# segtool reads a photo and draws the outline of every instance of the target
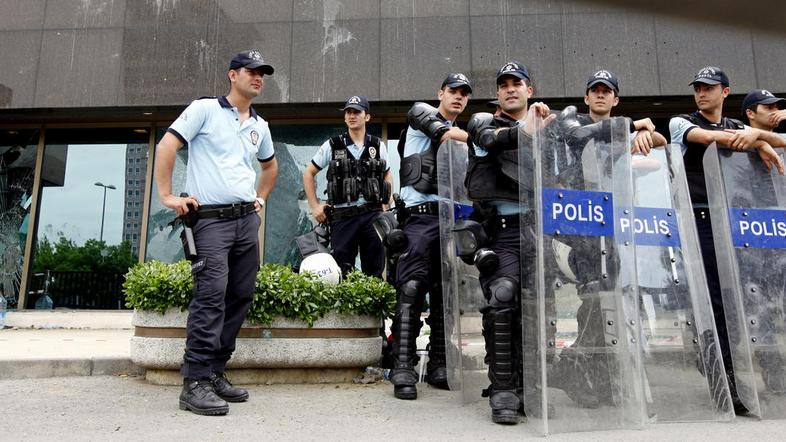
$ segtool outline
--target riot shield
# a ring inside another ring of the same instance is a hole
[[[784,269],[786,265],[786,177],[767,171],[755,151],[737,153],[711,145],[706,152],[703,161],[718,268],[737,393],[744,406],[753,414],[762,418],[786,418],[786,327],[785,314],[786,280]]]
[[[440,237],[444,318],[446,342],[446,359],[448,374],[448,383],[451,390],[460,392],[460,397],[463,403],[475,402],[481,399],[481,391],[488,383],[486,366],[484,362],[485,350],[479,311],[484,301],[482,292],[478,279],[478,271],[475,266],[464,261],[457,254],[457,236],[455,230],[461,226],[471,212],[472,204],[468,199],[464,183],[467,167],[467,144],[452,140],[448,140],[440,146],[437,156],[438,174]]]
[[[631,161],[634,190],[634,212],[633,225],[627,224],[627,218],[620,221],[621,232],[632,232],[635,236],[641,331],[641,343],[645,397],[649,419],[660,422],[730,420],[734,417],[732,407],[716,332],[687,186],[680,145],[669,145],[652,150],[648,156],[634,155]]]
[[[575,109],[568,108],[548,127],[535,127],[526,121],[519,133],[519,176],[522,219],[532,212],[534,223],[521,223],[521,248],[534,248],[534,264],[522,258],[522,319],[524,407],[530,424],[541,433],[552,433],[641,427],[644,423],[645,410],[641,374],[639,317],[634,235],[620,230],[623,221],[633,226],[633,192],[627,120],[617,118],[589,126],[581,126],[575,118]]]

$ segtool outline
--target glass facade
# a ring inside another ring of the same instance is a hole
[[[17,308],[20,287],[22,279],[24,257],[33,187],[39,131],[30,129],[25,130],[1,129],[0,134],[0,296],[4,296],[8,302],[9,308]]]
[[[179,228],[172,230],[173,212],[161,205],[155,180],[150,183],[149,199],[145,201],[150,131],[156,129],[156,141],[163,137],[166,126],[154,128],[31,129],[0,129],[0,280],[0,291],[7,299],[11,308],[123,309],[122,276],[144,253],[143,259],[174,262],[183,258]],[[295,265],[300,261],[294,238],[314,227],[303,189],[302,174],[321,144],[346,130],[343,124],[275,124],[271,126],[279,169],[277,184],[267,202],[264,236],[263,261]],[[402,124],[387,124],[391,138],[388,142],[390,166],[394,176],[394,192],[398,192],[398,172],[400,161],[396,148]],[[178,151],[173,173],[173,194],[185,190],[188,148]],[[33,199],[38,143],[42,133],[45,141],[42,154],[38,197]],[[317,195],[325,200],[326,173],[317,174]],[[25,270],[25,246],[32,223],[30,263]],[[369,133],[381,136],[384,124],[369,124]],[[24,306],[18,306],[23,277],[27,282]],[[143,236],[145,204],[148,204],[146,231]],[[30,216],[34,202],[37,206],[34,221]]]
[[[26,308],[52,308],[63,307],[85,309],[115,309],[124,308],[122,285],[123,276],[129,267],[137,262],[141,231],[149,134],[149,128],[125,129],[55,129],[46,132],[38,202],[39,208],[34,233]]]

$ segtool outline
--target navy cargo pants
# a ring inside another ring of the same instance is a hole
[[[375,277],[381,278],[384,270],[385,260],[385,250],[373,226],[373,222],[380,214],[380,210],[374,210],[366,213],[332,222],[331,227],[331,246],[333,250],[332,255],[341,268],[342,272],[354,268],[356,257],[360,251],[361,269],[364,274]]]
[[[181,373],[187,379],[207,379],[212,372],[223,373],[227,362],[235,349],[236,338],[252,302],[256,278],[260,263],[259,258],[258,232],[261,221],[258,215],[254,212],[235,219],[200,219],[193,229],[198,257],[192,261],[194,285],[192,298],[188,308],[186,348]]]

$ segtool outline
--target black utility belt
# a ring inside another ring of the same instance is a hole
[[[344,207],[336,208],[334,207],[330,216],[332,221],[338,221],[358,216],[370,212],[381,210],[381,204],[364,204],[366,205]]]
[[[254,202],[242,202],[244,203],[226,204],[202,205],[196,213],[197,217],[201,219],[215,218],[224,219],[236,219],[256,211],[255,204]]]
[[[439,206],[438,202],[432,201],[431,202],[427,202],[417,205],[406,208],[410,215],[430,215],[439,216]]]

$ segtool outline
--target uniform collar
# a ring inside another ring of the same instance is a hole
[[[436,113],[437,118],[446,123],[452,127],[454,124],[454,123],[446,118],[439,112]]]
[[[518,120],[517,120],[511,116],[504,112],[501,112],[499,116],[497,118],[511,123],[516,124]]]
[[[230,109],[234,107],[228,100],[225,96],[218,96],[218,101],[221,107],[224,108],[230,108]],[[253,106],[250,106],[249,111],[250,109],[250,116],[253,118],[257,118],[258,115]]]
[[[722,115],[720,122],[716,123],[709,120],[698,110],[694,112],[694,116],[695,116],[699,119],[705,122],[706,124],[714,126],[722,126],[724,122],[724,118]]]
[[[345,132],[343,136],[345,146],[350,146],[355,144],[348,132]],[[368,132],[365,134],[364,143],[362,147],[363,147],[368,145],[370,140],[370,133],[369,135]]]

